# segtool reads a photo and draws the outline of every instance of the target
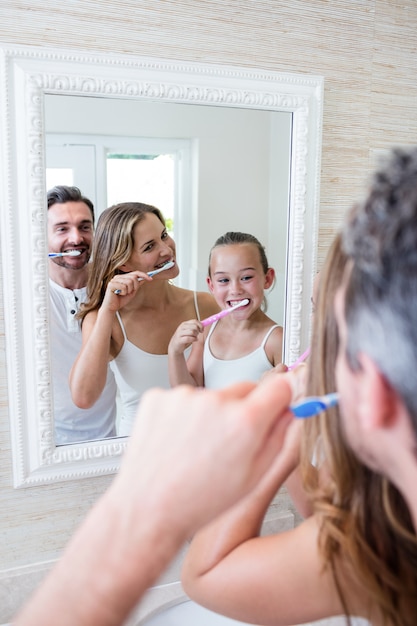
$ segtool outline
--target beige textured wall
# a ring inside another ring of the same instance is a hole
[[[416,75],[417,23],[417,1],[410,0],[288,0],[284,3],[276,0],[177,0],[14,0],[0,5],[0,42],[134,54],[182,60],[199,61],[323,75],[325,80],[319,259],[321,263],[331,237],[340,224],[345,210],[362,191],[373,152],[393,144],[417,143],[417,86]],[[109,478],[98,478],[72,483],[13,491],[4,351],[4,332],[1,326],[0,403],[0,531],[2,542],[0,570],[53,558],[58,554],[75,525],[109,482]]]

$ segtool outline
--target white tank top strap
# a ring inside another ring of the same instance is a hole
[[[125,329],[120,315],[119,311],[116,311],[116,316],[119,322],[123,335],[125,341],[128,341]]]
[[[194,303],[196,314],[196,318],[197,316],[198,321],[200,321],[200,315],[199,311],[198,302],[197,292],[195,290],[194,292]]]
[[[216,322],[212,323],[207,336],[205,341],[208,342],[208,341],[216,326],[218,322],[219,321],[214,321]]]
[[[263,348],[264,348],[269,337],[273,330],[279,327],[279,326],[280,325],[276,324],[269,329],[264,338],[260,347]]]

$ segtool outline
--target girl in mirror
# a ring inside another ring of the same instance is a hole
[[[282,363],[283,328],[265,314],[265,290],[273,286],[275,275],[273,268],[269,266],[264,248],[254,235],[238,232],[228,232],[216,240],[210,252],[207,284],[219,307],[224,310],[247,301],[244,306],[239,306],[234,312],[204,327],[200,320],[194,318],[181,323],[173,335],[168,348],[170,381],[172,386],[185,383],[210,388],[222,388],[230,384],[247,380],[258,381],[264,373]],[[191,345],[192,351],[190,357],[185,358]]]
[[[91,407],[99,397],[104,385],[108,362],[115,375],[121,404],[118,432],[120,436],[129,436],[139,400],[144,391],[153,386],[169,388],[168,365],[168,345],[173,333],[181,322],[192,317],[199,319],[213,314],[219,310],[212,294],[196,292],[177,287],[171,282],[179,273],[176,258],[175,243],[168,233],[161,212],[154,206],[136,202],[129,202],[112,206],[103,212],[98,221],[92,251],[92,260],[87,286],[87,299],[79,313],[82,324],[82,347],[70,373],[70,384],[73,401],[81,408]],[[157,270],[169,263],[171,267],[151,277],[147,273]]]
[[[305,421],[297,420],[288,429],[284,446],[268,473],[247,497],[195,535],[185,560],[182,579],[185,591],[193,600],[212,610],[238,620],[261,624],[300,624],[339,615],[349,616],[346,626],[414,626],[417,613],[417,540],[408,508],[398,489],[385,478],[359,461],[346,441],[338,407]],[[331,249],[321,273],[307,384],[307,395],[319,395],[335,391],[335,367],[339,339],[333,304],[335,294],[342,281],[346,260],[339,236]],[[294,529],[274,535],[260,536],[263,518],[273,497],[294,468],[294,446],[300,427],[302,431],[301,460],[305,487],[313,503],[313,514]],[[311,462],[312,456],[316,458],[315,467]]]

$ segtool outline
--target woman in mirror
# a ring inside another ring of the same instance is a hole
[[[192,291],[177,287],[171,282],[179,273],[176,258],[175,243],[166,230],[164,218],[157,207],[137,202],[129,202],[112,206],[103,212],[98,221],[92,251],[92,261],[87,287],[87,299],[79,313],[82,324],[82,348],[70,372],[70,384],[73,401],[81,408],[91,407],[99,397],[104,385],[108,362],[114,371],[120,396],[121,409],[118,430],[120,436],[130,435],[138,403],[144,391],[152,387],[169,388],[168,365],[168,343],[180,323],[193,317],[202,319],[219,311],[212,294]]]

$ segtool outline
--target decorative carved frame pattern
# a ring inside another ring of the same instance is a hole
[[[0,126],[1,136],[0,168],[3,181],[1,193],[1,234],[9,400],[15,488],[116,472],[127,440],[121,438],[56,447],[54,443],[48,332],[48,267],[46,253],[46,215],[44,121],[44,94],[54,94],[160,100],[165,102],[204,104],[291,112],[293,116],[288,241],[284,361],[291,364],[309,339],[309,302],[316,261],[318,222],[323,93],[323,77],[271,72],[262,70],[118,55],[96,54],[21,46],[2,49],[0,71],[2,94]]]

